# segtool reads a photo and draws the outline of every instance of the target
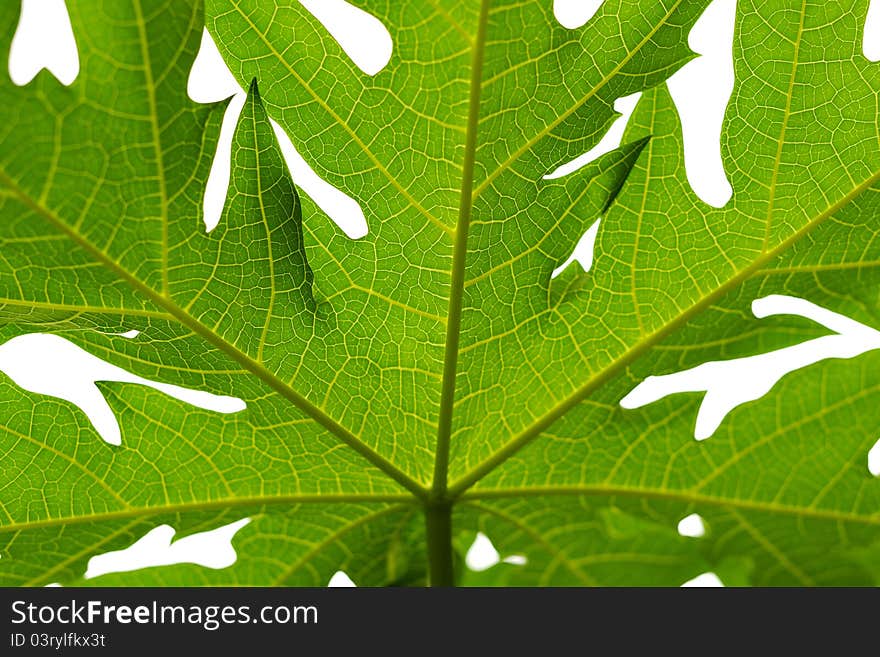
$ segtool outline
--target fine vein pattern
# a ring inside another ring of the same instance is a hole
[[[572,31],[557,23],[549,0],[352,1],[382,22],[393,39],[391,61],[375,75],[365,74],[306,7],[293,0],[125,0],[68,0],[82,71],[68,88],[44,72],[22,89],[0,75],[0,340],[31,332],[55,333],[141,377],[242,399],[247,409],[230,415],[203,410],[134,383],[98,383],[122,430],[122,445],[107,445],[75,405],[24,390],[0,373],[0,583],[12,585],[323,585],[340,569],[360,585],[677,585],[710,569],[730,585],[880,584],[880,482],[864,465],[879,434],[876,351],[848,360],[824,360],[785,376],[763,399],[735,408],[708,441],[693,440],[700,395],[672,395],[634,410],[619,404],[646,377],[778,349],[822,334],[822,329],[799,317],[754,318],[749,304],[770,294],[794,295],[879,329],[880,69],[861,54],[868,0],[846,3],[739,0],[734,47],[735,84],[722,131],[722,157],[734,194],[724,208],[708,207],[692,192],[685,172],[681,124],[665,80],[693,57],[686,38],[709,0],[606,0],[586,25]],[[202,200],[226,103],[196,104],[186,96],[186,81],[205,27],[248,96],[233,137],[230,187],[219,226],[204,232]],[[171,524],[181,536],[245,518],[252,519],[232,539],[238,560],[225,569],[183,564],[83,579],[89,557],[130,545],[157,524]],[[361,203],[369,234],[350,240],[290,178],[269,119],[277,121],[317,173]],[[595,146],[615,119],[614,100],[641,91],[621,146],[562,179],[543,176]],[[476,530],[486,532],[501,553],[526,555],[526,564],[501,564],[477,575],[461,559]],[[601,216],[592,267],[550,275]],[[5,67],[19,7],[0,6],[0,49]],[[702,538],[679,535],[677,521],[696,512],[707,526]]]

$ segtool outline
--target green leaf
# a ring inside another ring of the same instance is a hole
[[[703,205],[688,187],[683,165],[680,126],[669,94],[663,86],[643,95],[624,139],[654,135],[600,228],[585,312],[585,320],[608,316],[589,312],[589,303],[606,289],[616,296],[613,350],[616,358],[557,406],[558,420],[541,433],[526,429],[461,480],[464,497],[478,500],[552,496],[592,499],[616,495],[679,504],[671,520],[698,512],[709,527],[701,541],[706,560],[730,582],[764,585],[874,584],[878,567],[863,557],[880,542],[880,481],[866,469],[866,455],[880,433],[876,413],[876,352],[851,361],[826,360],[785,377],[764,399],[737,407],[707,441],[693,440],[703,395],[673,396],[635,410],[621,409],[621,400],[647,377],[688,370],[708,361],[728,361],[791,346],[829,331],[802,318],[755,319],[750,302],[777,293],[800,297],[877,327],[876,228],[880,150],[874,104],[880,84],[878,69],[863,58],[859,36],[867,3],[851,10],[806,2],[802,11],[781,11],[772,3],[739,3],[736,28],[736,87],[727,114],[722,143],[725,163],[735,194],[721,211]],[[734,577],[729,570],[736,559],[743,565]],[[750,376],[764,377],[759,362]],[[812,84],[821,70],[822,85]]]
[[[738,2],[734,53],[736,82],[722,134],[722,154],[735,195],[725,209],[708,208],[688,187],[678,115],[663,81],[692,57],[685,38],[707,2],[607,0],[585,27],[570,31],[556,23],[547,1],[357,2],[387,27],[394,45],[390,63],[375,75],[364,74],[301,2],[206,0],[207,26],[248,97],[233,140],[232,179],[221,224],[206,235],[199,208],[225,104],[195,106],[184,93],[202,24],[201,10],[186,3],[70,3],[83,72],[69,89],[43,75],[23,90],[0,81],[0,296],[3,337],[49,330],[144,378],[240,398],[248,408],[228,415],[199,409],[140,385],[99,383],[122,428],[122,446],[104,445],[79,408],[0,381],[0,432],[7,471],[0,496],[0,580],[11,584],[80,583],[90,556],[127,547],[157,524],[168,523],[182,536],[250,518],[231,541],[239,559],[227,569],[183,564],[95,578],[94,584],[325,584],[338,569],[360,584],[676,585],[712,569],[728,584],[873,584],[880,578],[880,482],[863,467],[878,430],[872,415],[877,353],[823,361],[784,377],[766,398],[737,406],[708,440],[693,440],[701,398],[670,396],[632,410],[620,404],[645,378],[788,347],[828,333],[804,318],[753,318],[748,304],[771,293],[798,296],[869,325],[878,323],[875,244],[880,152],[877,100],[880,72],[860,52],[867,4]],[[276,119],[315,171],[361,203],[370,232],[353,242],[290,180],[268,117]],[[567,177],[547,181],[543,176],[594,146],[614,119],[613,100],[643,90],[621,147]],[[484,531],[504,554],[523,554],[525,565],[501,564],[479,575],[462,571],[459,554],[475,530]],[[598,217],[602,217],[592,269],[550,276]],[[693,512],[705,519],[705,537],[680,536],[675,524]],[[17,12],[0,7],[5,56]],[[131,327],[143,332],[134,341],[113,334]]]
[[[320,316],[312,299],[302,240],[300,206],[255,90],[244,110],[235,137],[235,169],[223,226],[205,235],[200,214],[201,197],[225,104],[198,107],[186,98],[186,80],[203,29],[200,7],[176,2],[146,16],[137,1],[127,5],[71,4],[71,18],[84,64],[78,81],[66,89],[44,74],[22,90],[6,79],[0,88],[5,115],[2,154],[2,338],[36,330],[58,332],[93,353],[146,378],[245,399],[247,410],[227,415],[203,411],[139,385],[99,383],[123,430],[120,448],[103,443],[85,416],[69,403],[23,392],[4,376],[0,396],[3,473],[0,581],[9,584],[67,583],[81,579],[90,556],[128,546],[154,526],[168,522],[183,536],[250,516],[248,531],[234,540],[247,546],[234,568],[216,571],[182,566],[177,582],[324,585],[343,562],[359,576],[373,569],[362,564],[385,558],[384,533],[374,539],[377,553],[364,547],[383,522],[398,523],[412,515],[412,495],[359,454],[367,448],[342,449],[333,431],[349,435],[268,369],[268,352],[286,351],[267,328],[274,303],[307,328]],[[1,10],[6,54],[18,9],[7,3]],[[114,334],[134,326],[142,333],[133,341]],[[354,535],[359,549],[345,548]]]

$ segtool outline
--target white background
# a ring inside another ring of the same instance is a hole
[[[704,366],[665,377],[650,377],[620,402],[627,408],[639,407],[676,391],[708,391],[695,424],[695,439],[709,439],[730,409],[765,394],[785,373],[829,357],[848,358],[880,347],[880,333],[805,301],[788,297],[767,297],[752,304],[756,319],[779,313],[803,315],[831,329],[836,334],[764,355]],[[714,0],[690,34],[690,47],[700,55],[672,77],[668,83],[682,119],[688,180],[696,193],[706,203],[722,208],[733,193],[722,166],[719,141],[723,116],[733,85],[732,47],[735,0]],[[99,360],[58,337],[36,334],[16,338],[0,346],[0,369],[25,389],[72,401],[85,411],[104,440],[117,445],[122,439],[117,421],[93,383],[102,379],[147,384],[193,404],[221,412],[235,412],[245,407],[243,401],[146,381]],[[41,68],[47,68],[64,84],[72,84],[80,71],[76,46],[63,0],[24,0],[21,20],[13,42],[8,72],[16,84],[26,85]],[[249,521],[245,518],[233,524],[173,541],[175,530],[167,525],[155,528],[127,550],[93,557],[86,576],[187,561],[215,569],[230,566],[237,556],[229,541]],[[188,83],[188,93],[195,102],[212,102],[236,95],[224,119],[220,142],[205,198],[205,229],[212,229],[219,220],[229,178],[230,140],[244,96],[206,32]],[[392,38],[379,20],[341,0],[299,0],[319,19],[366,74],[374,74],[383,69],[393,55]],[[276,124],[276,132],[295,182],[332,217],[349,236],[356,239],[366,234],[367,224],[356,200],[317,177]],[[614,107],[623,115],[596,147],[573,162],[547,174],[549,178],[563,176],[619,145],[625,124],[638,99],[638,94],[618,100]],[[566,27],[577,30],[594,14],[603,0],[554,0],[555,17]],[[880,59],[880,0],[872,0],[863,46],[865,55],[874,62]],[[478,570],[498,562],[498,555],[487,536],[480,535],[468,555],[468,565]],[[598,221],[584,236],[565,266],[575,259],[587,270],[591,267],[593,243],[600,225]],[[699,516],[688,516],[678,526],[683,535],[697,537],[704,531]],[[865,457],[865,465],[873,475],[880,475],[880,440]],[[708,572],[685,585],[721,585],[716,576]],[[344,573],[336,573],[329,585],[352,585]],[[510,558],[511,562],[522,563],[528,554]],[[138,340],[136,329],[124,335]]]

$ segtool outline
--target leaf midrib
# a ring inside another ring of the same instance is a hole
[[[762,245],[762,251],[766,250],[770,238],[773,216],[773,212],[775,208],[779,171],[785,144],[785,139],[791,117],[791,106],[793,98],[794,87],[799,63],[799,55],[803,37],[807,1],[803,0],[801,8],[797,35],[793,44],[794,51],[781,128],[776,151],[770,184],[765,222],[765,230]]]
[[[266,259],[269,271],[269,287],[268,305],[259,341],[257,353],[257,360],[262,361],[265,347],[273,314],[277,293],[276,286],[275,259],[273,251],[273,237],[263,198],[263,188],[256,106],[259,102],[259,94],[256,84],[253,84],[246,103],[251,103],[251,126],[254,140],[255,172],[257,191],[257,196],[260,212],[260,217],[265,233],[267,254]]]
[[[554,486],[536,486],[484,488],[467,491],[460,496],[460,502],[499,499],[537,497],[629,497],[679,502],[721,508],[779,514],[808,519],[836,521],[880,527],[880,514],[864,515],[830,509],[815,509],[776,502],[746,500],[686,491],[675,491],[667,489],[600,484],[596,485]],[[139,507],[122,510],[0,525],[0,534],[25,530],[134,518],[149,518],[157,516],[245,507],[276,506],[282,507],[294,504],[380,503],[399,504],[417,504],[410,494],[320,494],[316,493],[273,496],[255,496],[217,499],[205,502],[192,502],[150,507]]]
[[[144,70],[145,87],[149,110],[149,118],[152,135],[152,145],[156,159],[157,181],[159,189],[161,230],[162,286],[162,291],[166,296],[170,289],[168,273],[169,268],[168,258],[169,254],[168,241],[168,198],[161,138],[161,132],[158,121],[158,112],[156,98],[156,84],[154,80],[144,17],[140,0],[133,0],[132,5],[136,15],[138,31]]]
[[[531,442],[553,423],[644,353],[713,303],[763,269],[767,264],[790,248],[827,219],[837,213],[880,179],[880,168],[874,173],[779,244],[776,248],[762,253],[747,267],[698,301],[610,363],[582,386],[513,437],[493,454],[461,476],[449,486],[449,495],[454,498],[459,496],[496,468]]]
[[[704,496],[653,491],[649,489],[597,488],[571,488],[484,490],[468,492],[470,487],[541,433],[545,427],[536,428],[545,421],[550,424],[617,372],[706,307],[754,274],[877,181],[880,175],[877,171],[837,202],[812,219],[801,229],[747,267],[613,362],[583,387],[510,441],[504,448],[474,469],[482,472],[477,477],[473,470],[454,483],[455,494],[463,500],[505,495],[528,496],[533,494],[581,494],[634,495],[644,497],[658,497],[737,508],[786,513],[801,516],[880,525],[880,516],[857,516],[850,514],[744,501],[734,501]],[[421,499],[427,490],[376,452],[268,370],[219,336],[174,303],[165,293],[160,294],[133,276],[106,254],[49,210],[26,194],[5,172],[0,171],[0,180],[9,185],[17,198],[46,219],[155,304],[168,312],[167,317],[177,320],[208,340],[267,383],[389,476]],[[205,503],[140,508],[118,513],[105,514],[106,518],[149,516],[192,510],[241,505],[286,504],[304,502],[414,502],[412,495],[316,495],[310,496],[285,496],[276,500],[268,498],[242,498]],[[0,532],[45,525],[92,521],[100,518],[101,513],[88,516],[24,523],[0,527]],[[163,238],[163,256],[166,260],[163,284],[167,291],[167,234]],[[104,309],[110,313],[137,313],[131,310]],[[474,197],[469,191],[469,207]],[[501,452],[505,452],[500,461],[496,458]],[[489,2],[482,0],[484,9]],[[463,241],[466,256],[466,237]],[[487,469],[487,461],[494,461]],[[473,175],[467,177],[473,183]],[[454,375],[452,381],[454,398]]]
[[[608,497],[629,497],[677,502],[721,508],[788,515],[800,518],[844,522],[874,526],[880,526],[880,512],[873,515],[861,515],[851,512],[838,511],[831,509],[818,509],[775,502],[767,502],[739,499],[687,491],[673,491],[659,488],[606,485],[564,486],[540,486],[474,489],[463,493],[459,498],[461,501],[537,497],[574,497],[585,496]]]
[[[335,436],[388,476],[420,499],[425,497],[427,491],[420,483],[413,479],[308,400],[275,374],[214,332],[166,296],[157,292],[134,276],[75,229],[65,223],[50,209],[45,207],[31,197],[4,171],[0,170],[0,182],[10,189],[23,204],[48,221],[51,225],[134,289],[170,315],[178,322],[212,344],[252,374],[258,377]]]
[[[439,410],[432,491],[435,496],[444,497],[447,489],[449,452],[454,410],[458,360],[460,353],[461,319],[464,294],[470,220],[473,207],[473,185],[479,123],[483,62],[487,33],[489,0],[481,0],[478,29],[473,46],[469,96],[468,117],[463,165],[459,216],[456,224],[447,329],[445,343],[440,406]]]
[[[377,168],[405,197],[415,209],[453,236],[453,266],[441,388],[441,397],[433,475],[430,492],[434,497],[445,498],[448,487],[449,446],[455,403],[455,388],[462,303],[466,271],[468,226],[474,201],[490,182],[520,156],[598,93],[654,36],[667,22],[684,0],[675,0],[662,18],[638,44],[627,52],[626,56],[587,93],[523,146],[479,185],[474,186],[474,172],[476,152],[476,138],[479,125],[479,100],[482,89],[482,57],[485,46],[490,0],[481,0],[477,36],[470,42],[472,57],[468,119],[465,130],[466,140],[462,171],[461,201],[455,229],[451,229],[425,210],[378,160],[351,128],[287,61],[235,0],[232,7],[275,57],[305,90],[358,145]],[[417,483],[421,493],[426,491]]]
[[[151,518],[157,516],[190,513],[234,508],[271,506],[288,507],[295,504],[390,503],[402,505],[408,504],[416,504],[414,497],[408,493],[394,494],[321,494],[316,493],[269,496],[247,496],[231,498],[223,498],[202,502],[188,502],[155,506],[131,507],[121,510],[60,517],[0,525],[0,534],[42,528],[99,522],[133,518]]]
[[[69,304],[35,301],[6,298],[0,298],[0,307],[16,307],[28,310],[38,309],[42,310],[80,314],[114,315],[140,317],[151,319],[173,319],[166,313],[147,309],[92,306],[84,304]]]

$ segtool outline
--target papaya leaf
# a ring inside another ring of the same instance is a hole
[[[69,9],[83,67],[69,88],[42,74],[24,88],[0,81],[0,311],[2,339],[37,331],[57,334],[141,379],[93,383],[120,421],[121,445],[107,444],[76,405],[0,380],[0,419],[5,473],[0,501],[0,581],[10,584],[323,585],[340,569],[360,585],[677,585],[711,569],[728,584],[875,584],[880,578],[880,482],[864,465],[876,436],[876,351],[850,345],[850,335],[873,337],[878,319],[876,227],[880,178],[879,69],[861,53],[868,0],[847,3],[739,0],[734,43],[735,86],[722,131],[722,158],[734,195],[723,209],[703,204],[687,183],[679,118],[664,81],[693,57],[686,37],[708,2],[607,0],[584,26],[570,30],[557,23],[547,0],[358,1],[346,6],[384,24],[392,43],[387,65],[365,71],[310,8],[296,1],[205,0],[205,18],[198,3],[78,0]],[[201,202],[225,104],[197,105],[185,97],[186,79],[204,25],[248,96],[233,139],[231,183],[220,225],[204,233]],[[131,546],[156,525],[169,524],[180,538],[242,520],[230,542],[237,558],[230,567],[178,564],[82,580],[90,557]],[[369,233],[353,241],[290,179],[269,119],[277,121],[315,172],[361,204]],[[734,368],[816,344],[831,345],[826,356],[802,359],[796,371],[758,370],[768,394],[723,404],[697,367]],[[642,91],[620,147],[561,179],[546,175],[595,146],[615,119],[614,100]],[[464,570],[462,547],[479,529],[504,553],[526,558],[475,574]],[[146,380],[241,400],[244,409],[225,413],[196,406],[141,383]],[[589,273],[572,264],[553,279],[583,233],[601,218]],[[786,299],[802,316],[763,316],[767,298]],[[703,536],[682,536],[675,525],[695,512],[704,520]],[[17,13],[8,3],[0,11],[5,57]]]

